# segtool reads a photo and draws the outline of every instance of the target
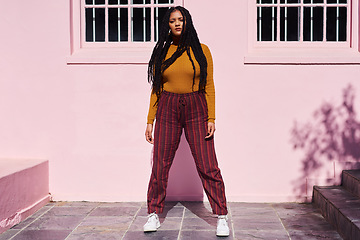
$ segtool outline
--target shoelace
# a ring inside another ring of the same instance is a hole
[[[155,212],[148,215],[148,220],[147,221],[148,223],[155,220],[152,220],[158,218],[156,217],[156,213]]]
[[[219,225],[224,226],[226,226],[226,222],[225,219],[220,219],[219,224]]]
[[[227,224],[227,216],[225,215],[221,215],[223,216],[218,216],[218,224],[222,226],[226,226]]]

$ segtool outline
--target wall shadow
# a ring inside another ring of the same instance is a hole
[[[201,219],[210,225],[214,227],[218,226],[217,225],[217,215],[212,213],[212,211],[211,207],[209,203],[205,203],[202,201],[167,201],[165,204],[163,212],[159,215],[159,219],[161,223],[163,223],[167,217],[176,217],[183,216],[184,212],[183,213],[184,209],[180,207],[175,207],[178,206],[183,206],[185,209],[185,213],[184,217],[187,218],[191,218],[195,217]]]
[[[203,201],[203,189],[201,181],[196,169],[196,166],[189,146],[183,132],[180,142],[179,147],[177,151],[171,168],[170,169],[167,190],[167,194],[166,201]]]
[[[328,179],[324,181],[329,184],[333,184],[333,179],[337,177],[334,162],[336,161],[337,166],[344,169],[353,168],[360,168],[360,122],[357,118],[354,107],[355,95],[355,90],[352,85],[348,85],[342,92],[343,95],[342,102],[338,104],[328,102],[324,102],[314,113],[311,120],[304,124],[301,124],[295,121],[291,133],[291,143],[294,149],[303,153],[302,164],[302,175],[293,182],[293,191],[296,195],[298,199],[305,195],[311,189],[307,189],[309,184],[306,179],[313,179],[318,177]]]

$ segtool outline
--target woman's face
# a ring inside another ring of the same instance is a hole
[[[182,30],[184,26],[184,20],[182,15],[180,11],[176,10],[170,14],[169,23],[169,25],[171,32],[174,37],[180,37],[182,32]]]

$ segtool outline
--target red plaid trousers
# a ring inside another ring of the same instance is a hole
[[[154,147],[152,172],[149,183],[147,197],[148,213],[155,212],[159,214],[163,212],[165,198],[169,172],[171,166],[177,149],[179,144],[183,128],[188,142],[195,161],[196,167],[214,214],[223,215],[227,215],[227,210],[224,184],[218,164],[215,151],[213,138],[205,139],[207,132],[207,105],[204,93],[196,92],[181,94],[172,93],[163,91],[158,104],[154,134]]]

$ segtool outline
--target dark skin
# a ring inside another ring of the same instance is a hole
[[[185,27],[184,20],[182,15],[180,11],[176,10],[177,11],[172,12],[169,19],[169,25],[173,39],[173,43],[176,44],[179,42],[181,35],[183,27]],[[153,145],[154,141],[152,134],[153,130],[153,124],[147,124],[145,135],[147,141]],[[211,138],[213,135],[215,131],[215,123],[211,122],[208,122],[208,131],[206,137],[205,135],[205,139]]]

